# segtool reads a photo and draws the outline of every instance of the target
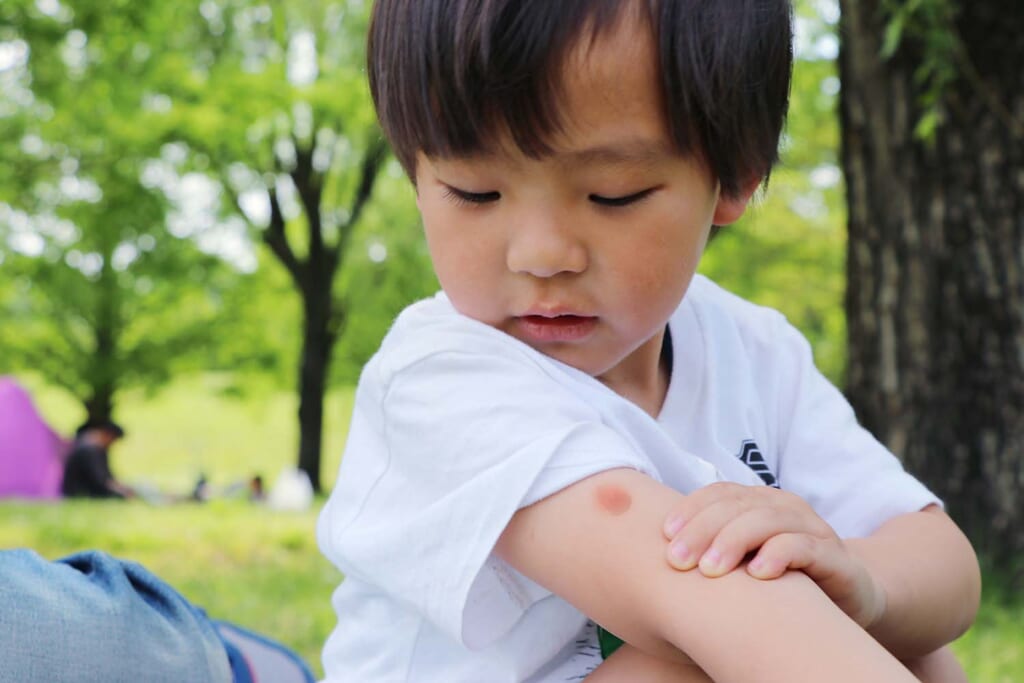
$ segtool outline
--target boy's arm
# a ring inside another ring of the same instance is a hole
[[[844,541],[851,553],[862,562],[877,581],[883,586],[886,597],[886,607],[880,619],[868,627],[869,632],[892,653],[903,659],[924,655],[953,640],[967,630],[976,615],[980,597],[980,575],[976,557],[968,541],[960,530],[939,507],[931,506],[923,511],[899,516],[889,521],[868,537]]]
[[[688,570],[699,565],[701,572],[710,577],[724,575],[739,566],[747,553],[757,552],[746,571],[760,579],[773,579],[789,568],[803,571],[848,614],[877,638],[888,650],[901,659],[923,656],[954,640],[968,628],[979,606],[980,580],[976,557],[967,539],[943,511],[933,504],[924,510],[895,516],[867,537],[841,540],[807,503],[792,494],[768,488],[716,483],[685,497],[665,522],[665,534],[671,541],[668,560],[678,569]],[[683,563],[674,554],[679,546],[692,551]],[[719,562],[707,562],[713,554]]]
[[[734,681],[911,681],[915,680],[899,662],[835,606],[806,576],[793,572],[771,582],[761,582],[740,571],[712,580],[696,572],[677,572],[664,561],[666,541],[661,533],[661,521],[683,495],[633,470],[611,470],[588,478],[518,512],[503,534],[495,550],[516,569],[578,607],[590,617],[645,652],[672,660],[684,652],[716,682]]]

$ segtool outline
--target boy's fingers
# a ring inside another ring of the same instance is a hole
[[[803,569],[816,582],[829,577],[840,569],[833,554],[821,551],[826,547],[825,541],[807,533],[781,533],[765,542],[754,559],[746,566],[746,570],[756,579],[777,579],[788,569]]]
[[[770,539],[761,547],[757,554],[747,565],[747,571],[751,576],[763,580],[770,580],[780,577],[790,568],[796,569],[798,565],[806,565],[809,560],[808,555],[811,551],[805,534],[781,534]]]
[[[866,628],[884,614],[886,607],[885,590],[875,582],[865,568],[850,557],[843,549],[842,543],[808,534],[783,534],[768,540],[747,567],[748,574],[759,579],[774,579],[785,573],[787,569],[803,571],[846,613],[859,624]]]
[[[734,519],[748,510],[751,502],[740,500],[718,500],[698,511],[675,536],[668,545],[667,555],[669,563],[677,569],[688,570],[695,567],[721,530]]]
[[[671,539],[702,510],[713,504],[730,500],[739,500],[749,497],[752,492],[764,487],[756,487],[746,486],[729,482],[717,482],[701,488],[687,495],[683,502],[674,509],[666,518],[663,528],[663,532],[666,538]]]
[[[708,577],[720,576],[736,568],[748,553],[757,549],[774,536],[799,528],[802,519],[791,510],[758,506],[745,511],[726,523],[713,540],[710,546],[699,561],[700,571]]]

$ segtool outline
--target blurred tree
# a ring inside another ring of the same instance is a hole
[[[845,320],[842,308],[845,235],[842,174],[838,164],[838,119],[836,115],[839,80],[836,66],[838,6],[827,0],[799,0],[795,3],[797,27],[796,56],[789,114],[781,152],[781,160],[768,185],[741,221],[718,232],[701,263],[701,271],[744,298],[781,310],[811,341],[817,364],[834,383],[841,384],[845,365]]]
[[[334,346],[346,327],[351,307],[348,296],[336,279],[349,257],[356,228],[362,220],[388,152],[374,119],[362,69],[367,11],[362,2],[205,1],[165,38],[162,76],[154,85],[169,102],[169,138],[186,142],[195,168],[206,172],[222,191],[222,209],[248,221],[287,272],[301,300],[302,345],[299,363],[299,468],[306,472],[316,490],[320,490],[323,404]]]
[[[849,187],[848,314],[849,336],[848,393],[862,421],[939,494],[979,547],[999,558],[1024,550],[1024,509],[1018,499],[1024,476],[1024,73],[1020,37],[1024,32],[1024,8],[1018,0],[914,0],[841,0],[843,165]]]
[[[208,0],[164,3],[153,0],[12,1],[0,7],[0,65],[5,49],[27,65],[9,92],[3,92],[5,145],[0,141],[0,183],[9,201],[34,217],[54,210],[25,205],[41,186],[69,175],[97,186],[96,211],[78,210],[100,225],[81,224],[68,244],[47,240],[47,258],[18,259],[39,296],[24,316],[38,315],[42,301],[58,300],[82,311],[76,298],[49,294],[39,285],[57,280],[48,264],[62,263],[84,236],[111,251],[90,251],[88,262],[106,264],[90,276],[96,284],[76,293],[107,297],[106,309],[117,310],[130,288],[123,273],[113,278],[112,257],[145,226],[161,225],[171,203],[170,233],[146,234],[159,243],[131,264],[134,271],[167,249],[198,245],[253,268],[265,260],[246,251],[248,235],[256,234],[285,271],[302,304],[295,308],[281,298],[281,279],[264,275],[255,282],[221,293],[221,326],[187,324],[191,317],[169,305],[166,332],[177,327],[216,336],[204,348],[207,361],[217,366],[275,368],[299,329],[300,466],[319,490],[323,399],[335,343],[351,329],[342,377],[351,380],[397,311],[412,298],[430,290],[433,281],[420,239],[411,196],[376,127],[361,66],[367,7],[360,0],[293,3]],[[211,289],[210,274],[164,271],[145,276],[148,288],[178,287],[186,303],[190,286]],[[389,202],[369,202],[385,166]],[[104,186],[86,170],[115,167],[104,179],[121,184]],[[110,203],[114,197],[126,202],[115,215]],[[41,146],[56,152],[40,155],[28,148]],[[42,325],[38,338],[58,336]],[[101,316],[105,320],[128,321],[120,314]],[[100,348],[99,333],[85,348]],[[175,354],[189,348],[179,337]],[[226,334],[229,313],[236,328]],[[0,68],[0,78],[19,71]]]
[[[237,278],[225,266],[167,228],[172,205],[159,185],[160,168],[168,166],[149,132],[153,115],[142,106],[147,64],[137,44],[121,39],[127,29],[137,27],[137,16],[113,13],[105,17],[74,12],[58,3],[11,2],[0,8],[0,181],[0,249],[5,286],[0,289],[0,346],[6,368],[30,368],[81,399],[90,418],[111,417],[118,390],[131,385],[153,388],[169,378],[173,370],[198,357],[218,336],[219,300]]]

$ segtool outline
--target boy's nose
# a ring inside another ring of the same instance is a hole
[[[513,229],[506,255],[507,267],[511,272],[531,275],[537,277],[550,277],[563,273],[579,273],[587,269],[588,255],[585,245],[568,231],[547,221],[542,224],[534,223],[528,226],[519,226]]]

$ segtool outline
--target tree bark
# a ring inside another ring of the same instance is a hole
[[[315,491],[321,491],[321,467],[323,412],[330,361],[335,338],[331,330],[331,277],[325,282],[304,293],[304,330],[300,363],[299,392],[299,417],[300,433],[298,467],[308,475]]]
[[[296,165],[289,173],[302,205],[307,227],[308,253],[305,259],[300,259],[288,239],[285,219],[275,188],[269,188],[270,222],[263,236],[264,241],[289,273],[303,303],[303,334],[299,373],[299,422],[300,430],[298,468],[307,474],[315,492],[321,492],[321,475],[323,410],[333,347],[342,331],[347,311],[344,302],[333,294],[334,279],[346,256],[352,232],[372,194],[379,170],[386,156],[387,149],[382,139],[374,138],[363,156],[356,189],[347,220],[339,226],[336,242],[332,244],[325,239],[321,210],[324,191],[324,177],[314,167],[314,149],[296,142]]]
[[[922,112],[915,74],[924,56],[922,42],[907,36],[891,60],[880,57],[885,26],[879,0],[841,0],[840,41],[842,161],[847,183],[849,218],[847,309],[849,357],[846,391],[861,421],[946,502],[948,509],[980,548],[997,560],[1024,549],[1024,508],[1016,498],[1024,483],[1024,96],[1024,53],[1018,45],[1024,30],[1024,11],[1019,0],[961,0],[955,27],[965,49],[955,65],[957,78],[942,94],[942,122],[933,140],[916,140],[913,132]]]
[[[121,330],[119,306],[120,302],[115,280],[116,276],[111,264],[112,249],[104,252],[104,262],[99,278],[94,287],[95,297],[95,318],[93,322],[94,347],[90,358],[86,360],[87,366],[86,375],[89,381],[89,396],[84,401],[88,421],[112,420],[115,396],[118,388],[119,362],[118,356]]]

